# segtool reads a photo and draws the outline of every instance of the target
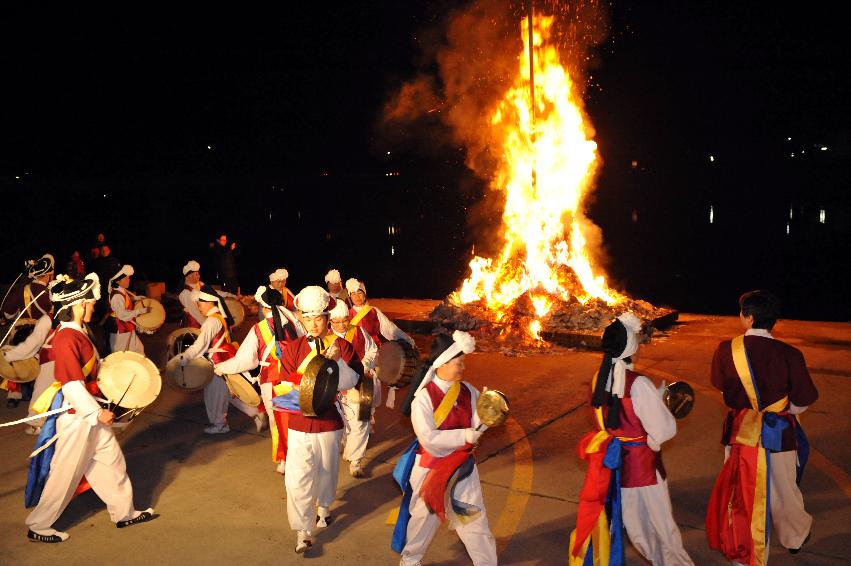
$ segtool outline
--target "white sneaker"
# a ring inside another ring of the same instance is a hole
[[[316,526],[320,528],[325,528],[331,523],[330,513],[327,507],[318,506],[317,513]]]
[[[278,464],[276,468],[276,472],[284,476],[285,472],[286,461],[282,460]]]
[[[258,433],[263,429],[266,424],[267,420],[267,416],[265,412],[259,413],[253,418],[256,429]]]
[[[24,432],[28,435],[34,436],[38,436],[41,432],[41,430],[42,430],[40,426],[27,426]]]
[[[302,554],[312,546],[313,542],[311,533],[309,531],[299,530],[297,536],[297,544],[295,548],[295,553]]]
[[[355,478],[360,478],[364,477],[364,472],[359,460],[358,461],[354,461],[350,463],[349,468],[350,475]]]
[[[207,434],[224,434],[230,432],[229,424],[225,423],[220,424],[214,424],[205,428],[204,431]]]

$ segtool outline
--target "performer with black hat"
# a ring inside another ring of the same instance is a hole
[[[54,257],[49,254],[45,254],[37,260],[28,260],[25,265],[27,275],[30,281],[22,287],[17,287],[11,290],[7,300],[3,306],[3,314],[9,321],[13,321],[20,314],[22,318],[37,319],[43,316],[51,317],[52,307],[47,286],[53,277],[54,271]],[[0,389],[7,389],[7,408],[13,408],[17,407],[25,392],[32,394],[32,384],[22,384],[0,378]],[[8,359],[9,363],[23,358]],[[31,427],[28,431],[35,432]]]
[[[233,321],[225,303],[213,288],[206,285],[200,289],[193,291],[192,297],[199,311],[205,318],[198,335],[192,345],[175,359],[184,366],[192,360],[203,356],[215,365],[231,358],[236,354],[237,348],[232,340],[229,329],[233,325]],[[258,432],[262,429],[265,419],[265,413],[260,413],[257,408],[249,405],[238,399],[231,396],[224,380],[215,376],[204,388],[204,398],[207,415],[211,425],[203,429],[206,434],[222,434],[230,432],[227,417],[229,403],[253,419]]]
[[[296,553],[303,553],[312,546],[314,526],[325,527],[330,521],[330,507],[335,497],[344,424],[336,403],[314,417],[305,415],[288,402],[295,393],[294,388],[291,392],[276,391],[275,406],[290,409],[285,482],[287,497],[287,513],[290,527],[297,532]],[[302,377],[310,361],[319,354],[336,362],[339,374],[337,390],[344,391],[354,387],[363,371],[353,347],[330,331],[329,314],[335,302],[322,287],[310,286],[301,290],[294,301],[300,320],[308,334],[286,343],[282,349],[281,364],[283,374],[290,387],[302,385]],[[313,504],[317,505],[315,517],[313,511]]]
[[[275,289],[259,286],[254,296],[260,308],[261,320],[251,328],[234,356],[215,365],[216,375],[235,374],[261,367],[259,376],[261,395],[269,422],[272,439],[272,454],[278,473],[284,474],[287,450],[288,413],[275,410],[272,402],[274,386],[287,378],[281,367],[282,349],[286,343],[306,334],[302,325],[295,315],[284,307],[282,294]]]
[[[129,291],[131,277],[135,272],[132,265],[125,264],[110,279],[108,284],[111,312],[109,322],[110,327],[109,344],[111,352],[124,351],[133,351],[144,355],[144,347],[135,330],[135,319],[138,315],[147,313],[149,308],[137,303],[138,299],[144,298]]]
[[[775,338],[771,332],[779,318],[779,299],[769,292],[757,290],[743,294],[739,299],[740,319],[744,334],[720,343],[713,357],[711,377],[712,385],[723,393],[724,400],[729,409],[722,431],[722,442],[725,446],[725,460],[714,487],[707,510],[706,531],[710,547],[720,551],[735,564],[763,564],[768,562],[769,538],[774,538],[793,555],[809,540],[813,518],[806,510],[799,486],[809,451],[809,444],[797,416],[817,400],[818,394],[801,351]]]
[[[398,462],[393,475],[401,479],[403,495],[391,544],[392,548],[401,554],[400,566],[414,566],[420,564],[442,521],[449,519],[449,527],[457,532],[475,566],[493,566],[497,564],[496,543],[489,527],[478,471],[472,451],[486,428],[476,412],[479,390],[463,380],[464,356],[475,351],[475,339],[464,331],[455,331],[452,336],[438,334],[435,338],[429,360],[411,386],[416,389],[409,406],[403,407],[403,413],[409,412],[416,438]],[[453,487],[450,478],[458,478]]]
[[[349,471],[352,477],[359,478],[364,476],[362,461],[365,455],[374,419],[363,421],[359,419],[360,397],[359,389],[355,387],[341,394],[340,400],[347,423],[347,430],[344,441],[343,459],[349,462]],[[349,308],[343,300],[338,300],[329,316],[332,331],[339,337],[351,343],[364,369],[363,379],[373,380],[373,392],[380,392],[380,385],[374,371],[378,348],[365,329],[350,325]],[[380,402],[380,396],[373,399],[373,410]]]
[[[53,341],[56,381],[36,400],[39,408],[57,410],[60,416],[52,415],[48,419],[55,419],[55,424],[45,425],[36,443],[42,450],[31,465],[27,488],[27,507],[37,505],[27,518],[28,537],[31,541],[54,543],[67,541],[69,534],[55,530],[51,527],[67,506],[84,478],[106,504],[112,521],[120,528],[148,521],[156,517],[152,509],[134,510],[132,485],[127,474],[124,456],[111,428],[115,415],[98,404],[90,391],[97,388],[95,378],[98,366],[98,355],[84,328],[91,319],[94,304],[101,296],[98,276],[92,272],[83,279],[62,281],[52,288],[52,298],[59,306],[56,316],[61,323]],[[43,471],[50,470],[45,482]],[[55,429],[55,444],[50,443]]]
[[[603,552],[608,551],[613,563],[624,564],[622,532],[624,526],[633,545],[642,556],[655,565],[692,565],[692,561],[683,547],[680,532],[673,518],[665,471],[661,457],[661,445],[676,434],[676,421],[663,400],[664,385],[658,390],[649,379],[633,371],[633,361],[646,334],[642,330],[642,321],[631,312],[624,312],[606,328],[603,335],[604,357],[597,375],[592,384],[592,407],[599,430],[585,435],[579,445],[579,452],[589,465],[580,497],[576,529],[570,536],[569,565],[582,565],[592,558],[596,564]],[[600,534],[600,541],[590,545],[592,531]],[[610,512],[606,501],[613,496]]]

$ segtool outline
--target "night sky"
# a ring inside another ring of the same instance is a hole
[[[220,12],[175,13],[154,10],[120,13],[39,10],[5,15],[0,32],[2,144],[0,151],[0,196],[3,202],[0,278],[11,281],[23,259],[52,251],[61,267],[72,249],[88,250],[97,231],[104,231],[119,257],[145,276],[177,284],[180,267],[192,256],[205,263],[208,243],[222,230],[238,242],[241,283],[250,290],[274,267],[287,266],[293,288],[319,282],[328,267],[365,279],[372,295],[441,297],[459,285],[473,244],[485,245],[469,212],[482,197],[486,185],[464,166],[464,149],[422,138],[414,129],[402,145],[381,126],[382,107],[406,80],[434,70],[429,58],[453,10],[468,3],[405,1],[307,5],[274,14],[255,9]],[[849,57],[843,21],[828,8],[780,9],[777,3],[610,2],[608,39],[594,49],[586,102],[604,163],[589,216],[602,227],[610,260],[608,270],[619,287],[649,300],[689,311],[733,313],[739,292],[758,287],[773,289],[783,298],[787,317],[849,320],[851,304],[847,290],[851,203],[848,195],[851,167]]]

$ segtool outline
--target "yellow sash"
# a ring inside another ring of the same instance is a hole
[[[31,407],[34,413],[40,414],[48,411],[56,394],[61,388],[61,382],[55,381],[49,385],[33,403]]]
[[[232,341],[229,329],[225,319],[222,314],[217,312],[218,313],[212,313],[207,316],[212,317],[220,321],[224,330],[225,334],[225,340],[229,345]]]
[[[32,318],[32,305],[30,304],[33,299],[32,289],[30,285],[26,285],[24,288],[24,306],[26,306],[26,312],[28,318]]]
[[[435,427],[438,429],[447,418],[459,396],[461,388],[461,381],[457,381],[452,384],[447,392],[434,412],[434,417]]]
[[[260,331],[262,337],[264,342],[264,347],[268,347],[267,346],[275,341],[275,337],[268,323],[268,319],[263,319],[265,320],[258,324]],[[274,359],[279,361],[277,354],[277,348],[273,347],[271,349],[271,355]],[[265,361],[264,359],[259,361]]]
[[[309,363],[316,355],[316,352],[312,347],[310,351],[301,363],[297,370],[298,375],[303,375]],[[322,352],[326,350],[335,342],[338,337],[333,332],[329,332],[322,340],[323,344]]]
[[[355,336],[358,329],[359,328],[355,325],[350,325],[345,334],[344,339],[353,344],[353,341]]]
[[[751,369],[746,354],[744,344],[744,335],[733,338],[731,342],[734,365],[753,409],[749,409],[743,417],[736,438],[736,443],[751,446],[758,446],[760,441],[763,413],[770,412],[777,413],[786,409],[789,401],[787,396],[760,410],[760,406]]]
[[[360,323],[360,322],[368,313],[372,311],[373,307],[368,305],[363,308],[351,319],[350,324],[356,326]]]

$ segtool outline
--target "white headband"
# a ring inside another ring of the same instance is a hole
[[[467,354],[472,353],[475,349],[475,340],[473,336],[463,331],[457,330],[452,334],[453,343],[443,352],[439,355],[430,367],[416,391],[415,394],[433,380],[437,369],[450,361],[460,353]]]
[[[288,272],[285,268],[280,268],[276,270],[276,271],[269,275],[270,282],[275,281],[280,281],[288,279]]]
[[[345,285],[347,290],[350,294],[359,291],[366,292],[365,284],[361,281],[355,278],[351,278],[347,280]]]
[[[319,286],[308,286],[301,290],[294,300],[295,307],[301,312],[303,316],[309,316],[327,315],[329,312],[328,308],[332,301],[330,294],[323,288]]]
[[[631,369],[632,365],[625,362],[624,359],[629,357],[637,352],[639,344],[638,334],[640,333],[642,325],[641,320],[631,312],[624,312],[616,318],[622,323],[626,330],[627,342],[623,352],[618,356],[613,358],[613,367],[606,384],[606,389],[619,398],[623,398],[625,388],[626,370]]]
[[[328,271],[325,277],[326,283],[341,283],[341,277],[340,273],[337,269],[333,269]]]
[[[188,275],[189,273],[196,272],[200,271],[200,265],[196,260],[191,260],[182,268],[182,272],[184,276]]]
[[[110,278],[109,284],[111,288],[113,281],[119,280],[126,276],[130,276],[134,275],[134,269],[132,265],[126,264],[121,267],[121,268],[117,273]]]
[[[349,318],[349,311],[348,307],[345,302],[341,300],[337,300],[335,305],[333,309],[329,312],[329,319]]]

